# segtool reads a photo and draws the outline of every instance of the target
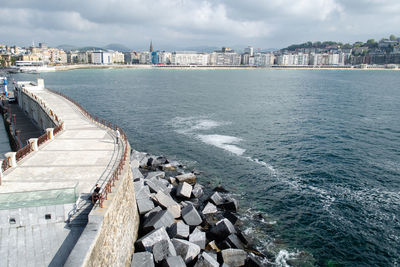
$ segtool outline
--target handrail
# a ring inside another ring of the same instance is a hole
[[[124,152],[118,165],[109,177],[104,187],[102,187],[100,191],[94,198],[97,204],[98,199],[98,205],[103,209],[103,202],[107,199],[108,193],[112,193],[112,189],[115,185],[115,181],[119,179],[122,172],[125,166],[128,151],[127,148],[128,139],[124,131],[116,125],[103,119],[98,118],[97,116],[93,116],[87,111],[78,103],[76,101],[60,92],[49,89],[49,91],[62,97],[68,100],[77,106],[83,114],[91,120],[100,124],[109,129],[114,130],[119,129],[121,135],[121,139],[124,145],[123,146]]]
[[[19,149],[16,153],[16,160],[17,162],[23,158],[28,154],[31,152],[31,146],[32,145],[28,144],[23,147],[24,148]]]

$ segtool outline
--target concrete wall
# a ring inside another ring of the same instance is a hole
[[[45,107],[45,103],[40,100],[41,99],[36,99],[31,95],[24,90],[23,91],[24,86],[29,86],[29,90],[34,91],[40,90],[44,90],[44,86],[43,81],[39,81],[42,79],[38,79],[38,86],[32,86],[31,84],[23,83],[18,83],[19,90],[18,95],[18,103],[20,107],[25,113],[35,123],[37,127],[43,130],[47,128],[54,128],[57,124],[51,110]]]
[[[105,201],[103,208],[96,207],[89,215],[89,221],[85,229],[70,255],[65,265],[66,266],[130,266],[131,256],[134,251],[134,243],[137,238],[139,223],[139,216],[137,208],[133,182],[133,177],[129,161],[130,155],[128,154],[124,169],[121,175],[122,177],[112,189],[112,193],[108,195],[108,200]],[[126,148],[130,151],[130,145]]]

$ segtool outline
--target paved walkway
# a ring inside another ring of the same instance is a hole
[[[49,141],[40,147],[38,151],[30,154],[19,162],[17,167],[4,173],[0,193],[26,192],[39,190],[58,189],[73,187],[77,184],[78,193],[87,199],[87,195],[91,193],[96,183],[102,184],[117,165],[122,154],[122,147],[115,144],[115,137],[113,131],[99,126],[84,116],[76,106],[60,96],[46,90],[34,91],[38,96],[42,98],[65,123],[65,130],[57,135],[54,140]],[[56,222],[29,226],[4,228],[0,229],[0,266],[62,266],[83,230],[84,225],[72,226],[65,223]]]

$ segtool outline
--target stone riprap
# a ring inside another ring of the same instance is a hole
[[[134,180],[136,195],[141,197],[147,201],[150,200],[155,207],[145,213],[142,204],[138,202],[138,208],[141,214],[141,225],[139,233],[139,240],[135,243],[137,255],[144,252],[152,253],[155,265],[166,266],[264,266],[262,262],[264,257],[251,246],[244,235],[236,225],[238,218],[235,214],[239,208],[239,202],[230,196],[224,188],[220,186],[208,194],[203,186],[198,183],[197,173],[185,172],[185,167],[177,162],[170,162],[164,157],[157,157],[133,150],[131,160],[137,163],[138,168],[132,172],[140,172]],[[148,209],[153,206],[149,204]]]

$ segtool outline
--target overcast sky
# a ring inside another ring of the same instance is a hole
[[[380,39],[391,34],[400,35],[400,0],[229,0],[67,0],[0,0],[0,44],[28,46],[34,43],[44,42],[53,47],[62,44],[69,44],[79,46],[102,46],[112,43],[119,43],[133,49],[147,48],[152,38],[155,49],[169,49],[196,46],[244,46],[251,45],[257,48],[282,48],[295,43],[330,40],[345,42],[365,41],[370,38]]]

